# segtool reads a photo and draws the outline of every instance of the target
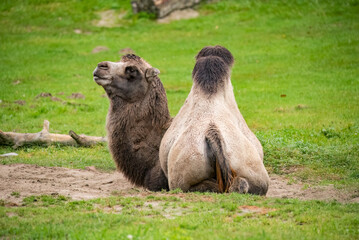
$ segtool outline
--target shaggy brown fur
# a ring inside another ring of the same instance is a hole
[[[110,106],[107,118],[107,129],[110,151],[118,169],[134,184],[145,187],[153,191],[159,191],[163,189],[168,189],[168,181],[161,168],[158,155],[160,142],[165,132],[169,126],[172,120],[169,113],[166,94],[163,86],[157,75],[159,71],[153,68],[146,62],[139,57],[134,55],[125,55],[119,63],[114,63],[106,62],[100,63],[94,72],[94,77],[96,82],[104,87],[110,100]]]

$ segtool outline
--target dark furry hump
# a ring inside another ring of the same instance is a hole
[[[197,60],[202,57],[212,56],[216,56],[221,58],[225,63],[231,67],[232,66],[234,62],[234,58],[230,51],[224,47],[222,46],[217,45],[215,46],[209,46],[205,47],[197,54],[196,59]]]
[[[225,79],[229,76],[229,67],[220,57],[214,56],[208,56],[206,57],[202,57],[198,59],[194,67],[192,74],[193,81],[199,85],[199,86],[205,93],[212,94],[216,93],[219,87],[223,87]]]

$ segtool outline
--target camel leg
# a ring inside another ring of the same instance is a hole
[[[242,194],[248,193],[249,187],[249,185],[246,179],[239,177],[235,177],[237,178],[234,178],[232,183],[229,189],[230,194],[231,192],[244,193]]]
[[[261,195],[265,196],[268,190],[268,183],[264,181],[261,181],[261,182],[254,184],[253,182],[249,182],[248,181],[249,185],[248,193],[257,195]]]
[[[195,185],[192,185],[189,189],[188,191],[191,192],[214,192],[219,193],[219,190],[218,185],[215,179],[207,179]]]
[[[158,191],[165,190],[169,190],[167,177],[165,175],[160,165],[159,160],[156,165],[150,170],[147,173],[145,177],[143,185],[148,189],[151,191]]]

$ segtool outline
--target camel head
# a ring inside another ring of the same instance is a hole
[[[151,82],[155,79],[160,72],[158,69],[154,68],[140,57],[133,54],[128,54],[123,56],[119,62],[104,61],[99,63],[93,73],[94,80],[96,83],[104,88],[107,94],[110,99],[120,98],[126,102],[130,102],[131,103],[139,101],[145,97],[148,91],[151,86]]]

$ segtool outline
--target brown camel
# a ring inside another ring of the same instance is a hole
[[[226,48],[218,46],[204,48],[198,53],[192,74],[193,86],[185,102],[161,141],[160,152],[160,159],[161,165],[168,179],[170,189],[180,188],[184,191],[238,192],[265,195],[268,189],[269,177],[263,163],[263,152],[262,147],[255,135],[251,132],[241,114],[236,103],[230,78],[230,71],[234,61],[232,55]]]
[[[122,57],[120,62],[100,62],[94,71],[93,75],[96,83],[104,88],[110,101],[110,105],[106,125],[109,148],[118,170],[122,172],[131,182],[138,186],[142,186],[153,191],[160,191],[163,189],[168,189],[168,181],[161,168],[159,160],[159,147],[162,137],[169,126],[172,120],[169,113],[166,94],[163,86],[158,76],[159,70],[153,67],[140,57],[132,54],[129,54]]]

